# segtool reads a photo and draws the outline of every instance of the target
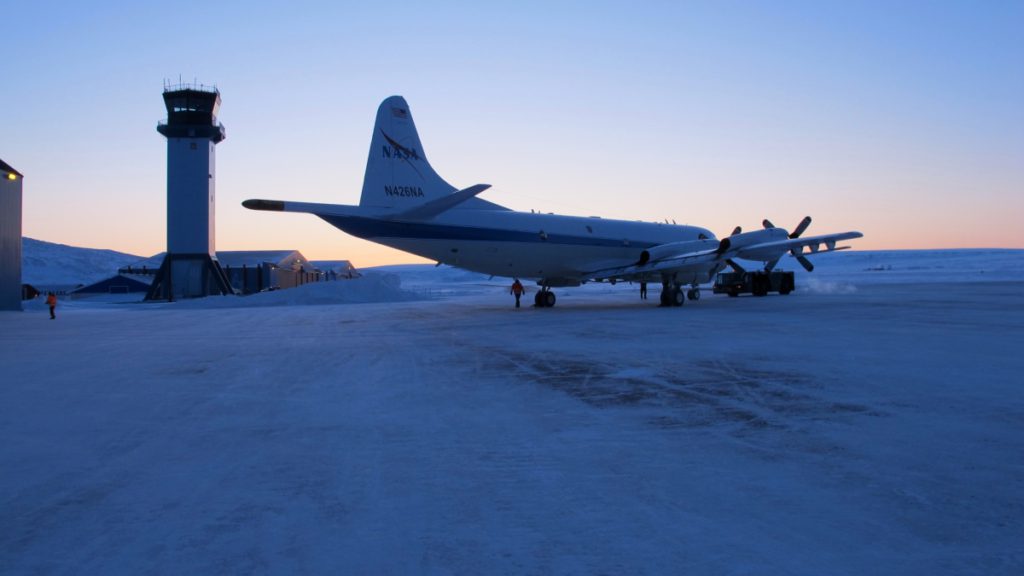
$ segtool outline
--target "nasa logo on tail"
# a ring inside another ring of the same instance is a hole
[[[381,130],[381,134],[389,144],[382,147],[382,153],[384,158],[396,158],[409,161],[409,159],[422,160],[421,156],[415,149],[406,147],[400,144]]]
[[[421,161],[424,159],[416,149],[404,146],[392,138],[381,129],[380,132],[386,141],[386,145],[382,146],[382,158],[387,159],[398,159],[406,162],[421,179],[425,179],[423,175],[417,167],[413,164],[412,160]],[[392,112],[397,115],[398,111],[408,114],[404,110],[397,108],[392,108]],[[405,196],[412,196],[417,194],[397,194]],[[422,196],[422,190],[417,196]],[[386,192],[390,195],[395,195],[390,192]]]

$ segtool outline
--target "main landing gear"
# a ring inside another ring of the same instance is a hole
[[[695,301],[700,299],[700,291],[698,287],[694,286],[684,292],[683,287],[680,285],[667,282],[663,282],[663,286],[660,297],[660,306],[665,307],[682,307],[687,299]]]
[[[553,307],[557,301],[554,293],[550,291],[550,289],[546,287],[542,287],[542,289],[535,294],[535,306],[539,308],[549,307]]]

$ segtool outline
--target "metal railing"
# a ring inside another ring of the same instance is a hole
[[[215,93],[219,94],[219,91],[216,85],[207,85],[196,82],[195,80],[191,83],[181,81],[180,76],[178,81],[176,84],[167,79],[164,79],[163,84],[163,92],[172,92],[184,90],[193,90],[197,91]]]

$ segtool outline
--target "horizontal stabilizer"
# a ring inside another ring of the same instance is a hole
[[[269,211],[285,211],[284,202],[273,200],[250,199],[242,202],[243,207],[254,210]]]
[[[442,213],[447,211],[477,195],[491,187],[489,184],[478,184],[432,200],[408,210],[390,215],[389,218],[399,220],[429,220]]]
[[[360,208],[353,206],[326,204],[259,199],[249,199],[242,202],[243,207],[253,210],[304,213],[309,213],[321,216],[350,216],[359,214]]]

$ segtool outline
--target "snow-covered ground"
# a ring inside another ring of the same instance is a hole
[[[362,278],[252,296],[152,305],[84,299],[62,302],[54,322],[37,302],[21,313],[0,313],[0,436],[0,573],[617,574],[1024,574],[1024,251],[1005,251],[855,252],[823,256],[790,296],[728,298],[709,294],[676,310],[639,302],[636,286],[600,284],[559,291],[555,309],[512,308],[505,280],[424,266],[377,269]]]

